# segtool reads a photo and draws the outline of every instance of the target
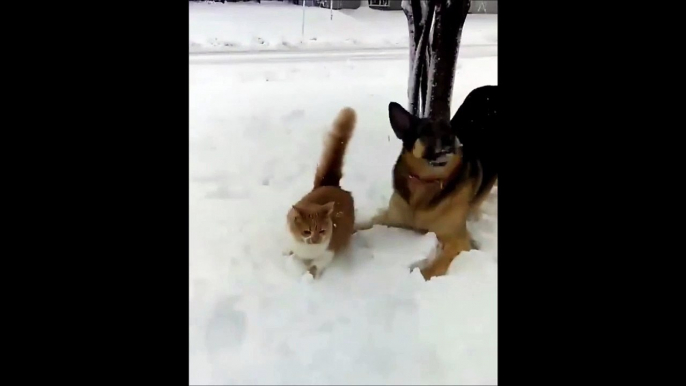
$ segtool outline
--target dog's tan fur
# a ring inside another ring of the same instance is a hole
[[[406,202],[396,189],[390,199],[388,208],[373,218],[371,222],[358,228],[358,230],[367,229],[374,225],[382,225],[414,230],[423,233],[434,232],[442,246],[440,252],[430,265],[420,270],[426,280],[436,276],[444,275],[455,257],[460,253],[471,249],[471,237],[467,228],[467,220],[470,215],[478,216],[479,208],[489,193],[496,180],[486,182],[490,185],[480,196],[475,196],[481,183],[480,173],[474,173],[475,177],[467,178],[462,182],[436,205],[432,206],[427,205],[445,186],[449,180],[461,172],[471,175],[465,168],[470,168],[470,165],[463,165],[461,155],[454,155],[445,167],[439,168],[431,167],[421,157],[424,147],[420,140],[416,142],[412,152],[403,150],[394,169],[394,178],[404,180],[409,189],[409,198]],[[419,177],[419,181],[413,181],[412,175]]]
[[[396,102],[389,102],[389,122],[396,136],[402,143],[402,149],[393,168],[393,193],[387,208],[366,224],[358,225],[357,230],[367,229],[376,224],[402,228],[424,233],[431,232],[435,233],[442,247],[436,258],[420,270],[425,279],[445,274],[455,257],[464,251],[472,249],[473,241],[467,228],[467,218],[480,218],[480,206],[497,183],[498,173],[498,156],[497,147],[499,128],[497,113],[499,97],[498,87],[486,85],[476,88],[469,93],[450,121],[440,117],[419,117],[409,112]]]

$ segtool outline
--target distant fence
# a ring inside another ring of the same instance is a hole
[[[475,14],[475,13],[492,14],[498,14],[498,0],[472,0],[469,12]]]
[[[497,0],[472,0],[471,3],[469,13],[474,13],[497,14]],[[363,1],[367,1],[371,9],[392,11],[393,10],[402,10],[402,0],[360,0]]]
[[[397,11],[401,9],[401,0],[264,0],[265,2],[272,1],[280,1],[300,5],[304,2],[306,6],[321,7],[328,8],[332,5],[334,10],[345,9],[357,9],[366,1],[370,8],[377,10]],[[498,0],[472,0],[469,13],[476,14],[498,14]],[[225,3],[226,2],[248,2],[253,1],[260,2],[260,0],[188,0],[191,1],[209,1]]]

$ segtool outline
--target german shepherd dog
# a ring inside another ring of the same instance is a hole
[[[393,169],[393,192],[387,209],[383,210],[361,229],[367,229],[376,224],[409,229],[423,233],[434,231],[441,245],[440,251],[435,259],[420,270],[426,280],[446,273],[452,261],[459,253],[472,249],[472,240],[467,228],[468,217],[479,218],[481,205],[497,182],[498,168],[496,149],[498,92],[497,86],[482,86],[471,91],[451,120],[435,120],[415,117],[394,101],[389,104],[389,120],[396,137],[402,141],[402,149]]]

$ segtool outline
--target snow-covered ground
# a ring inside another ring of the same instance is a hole
[[[264,0],[261,4],[252,2],[242,3],[189,2],[189,52],[245,50],[275,50],[331,48],[351,48],[372,47],[376,48],[407,47],[408,43],[407,21],[402,11],[384,11],[374,10],[364,6],[358,9],[333,11],[333,20],[329,10],[316,7],[305,7],[305,30],[303,39],[302,30],[303,7],[288,3]],[[472,14],[468,16],[463,33],[462,45],[497,45],[497,15]]]
[[[302,280],[303,268],[281,254],[287,239],[285,219],[288,208],[310,189],[323,138],[338,111],[345,105],[357,109],[358,125],[346,158],[342,185],[354,193],[359,219],[367,218],[386,205],[391,193],[391,169],[401,146],[388,124],[387,107],[390,100],[406,104],[407,70],[407,26],[403,12],[384,12],[367,9],[336,11],[331,21],[328,10],[306,7],[305,42],[300,41],[302,7],[266,1],[262,3],[189,3],[190,43],[190,126],[190,201],[189,356],[190,384],[497,384],[497,187],[485,205],[483,220],[469,225],[483,249],[463,254],[453,263],[447,276],[424,282],[418,272],[410,273],[407,266],[430,255],[435,245],[434,237],[381,227],[356,234],[351,251],[333,264],[317,282]],[[463,34],[453,100],[453,112],[474,87],[497,83],[497,18],[490,15],[469,15]],[[202,55],[200,51],[252,51],[277,50],[271,53]]]
[[[448,275],[425,283],[417,271],[411,274],[406,267],[430,254],[436,242],[432,235],[420,236],[402,230],[379,227],[356,234],[351,251],[336,262],[317,282],[302,280],[304,270],[282,255],[287,236],[285,224],[287,209],[310,188],[324,135],[339,109],[349,105],[357,110],[359,123],[347,154],[342,185],[353,192],[361,220],[385,205],[391,194],[391,169],[401,146],[388,124],[387,107],[390,100],[406,104],[407,54],[360,58],[353,55],[318,54],[302,58],[292,53],[262,61],[260,55],[189,55],[190,77],[190,198],[189,359],[191,384],[442,384],[497,385],[497,187],[486,204],[484,219],[469,226],[484,250],[465,253],[453,262]],[[459,58],[453,105],[453,112],[472,88],[497,82],[497,57],[473,52]]]

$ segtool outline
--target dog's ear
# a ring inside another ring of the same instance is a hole
[[[399,104],[395,102],[391,102],[388,107],[389,113],[389,119],[392,127],[395,134],[398,139],[403,140],[407,135],[411,128],[412,124],[415,118]]]

